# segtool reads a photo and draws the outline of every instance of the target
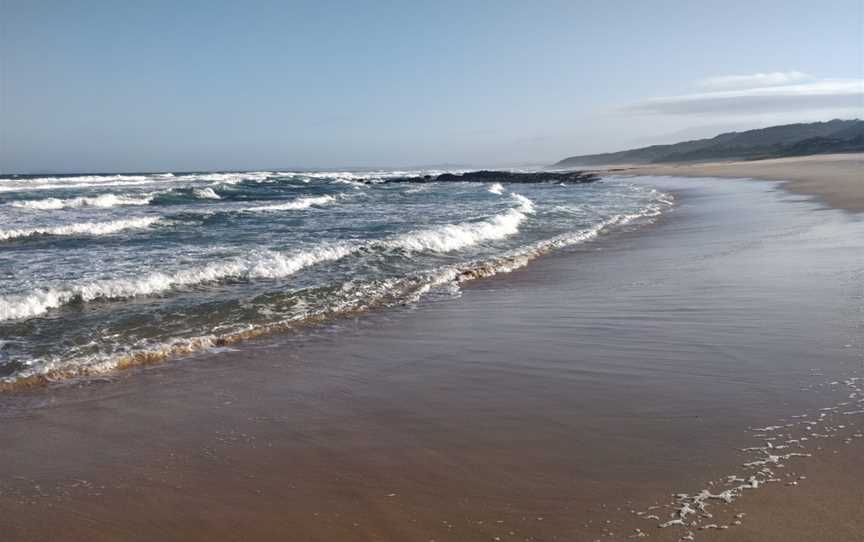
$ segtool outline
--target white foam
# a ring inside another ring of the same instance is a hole
[[[362,249],[393,248],[415,251],[450,252],[486,241],[499,239],[518,233],[520,224],[534,211],[533,201],[519,194],[511,194],[517,206],[483,221],[444,225],[399,235],[389,239],[355,244],[340,243],[321,246],[305,252],[289,254],[267,251],[170,273],[156,272],[133,278],[110,278],[61,287],[43,288],[24,294],[0,297],[0,320],[31,318],[74,301],[90,301],[98,299],[116,299],[159,294],[178,287],[215,282],[230,278],[247,279],[287,277],[306,267],[319,263],[338,260]],[[441,269],[416,290],[417,297],[436,286],[511,271],[528,264],[536,256],[554,249],[594,239],[606,227],[627,223],[639,217],[653,217],[660,213],[660,207],[649,206],[641,211],[626,215],[616,215],[590,228],[566,234],[515,250],[491,261],[470,263]],[[95,223],[66,226],[62,228],[90,233],[115,231],[128,227],[135,227],[134,221],[150,221],[136,225],[144,226],[159,219],[153,217],[108,223]],[[302,198],[278,206],[291,209],[309,207],[316,198]],[[18,230],[28,235],[50,231]],[[0,232],[0,239],[8,238],[8,232]],[[265,210],[273,210],[274,206],[266,206]]]
[[[198,198],[203,199],[222,199],[211,187],[205,187],[203,188],[197,188],[193,190],[193,194]]]
[[[153,179],[146,179],[144,180],[133,180],[119,181],[111,183],[99,182],[71,182],[48,184],[27,184],[23,183],[18,185],[0,185],[0,192],[24,192],[59,189],[73,189],[80,188],[128,186],[147,185],[152,184],[157,181]]]
[[[166,174],[140,175],[84,175],[68,177],[46,177],[23,179],[19,178],[13,179],[0,179],[0,192],[23,192],[58,189],[69,189],[95,187],[99,188],[146,185],[151,184],[163,184],[184,180],[168,173]]]
[[[16,201],[11,203],[12,207],[40,210],[57,210],[67,208],[92,207],[107,208],[118,206],[124,206],[147,205],[153,200],[153,195],[126,196],[108,193],[89,197],[85,196],[67,199],[51,198]]]
[[[267,181],[278,174],[271,172],[258,172],[228,173],[204,173],[132,175],[84,175],[68,177],[44,177],[23,179],[19,178],[13,179],[8,178],[0,179],[0,192],[24,192],[44,190],[97,187],[101,188],[110,187],[149,185],[163,185],[177,183],[189,183],[202,182],[220,184],[236,184],[244,181],[261,182]]]
[[[675,526],[705,529],[726,529],[742,524],[745,513],[737,513],[732,521],[726,524],[706,523],[703,522],[716,516],[708,509],[710,501],[719,501],[727,505],[733,503],[747,490],[755,490],[770,483],[785,482],[785,486],[795,486],[808,478],[789,471],[789,460],[809,457],[829,448],[812,444],[809,453],[806,441],[842,437],[845,444],[850,444],[853,438],[864,438],[864,433],[854,433],[849,437],[846,424],[837,424],[837,416],[843,407],[851,405],[852,401],[844,401],[834,405],[791,416],[796,422],[750,428],[754,437],[762,439],[763,445],[741,448],[742,453],[758,454],[759,459],[742,463],[745,474],[737,473],[726,476],[724,481],[708,482],[711,488],[726,486],[724,490],[716,493],[706,488],[694,494],[681,493],[676,496],[677,501],[669,520],[658,525],[662,528]],[[838,381],[826,382],[819,386],[845,385],[851,391],[850,398],[857,398],[862,389],[857,382],[861,377],[853,377],[842,382]],[[783,453],[776,452],[791,448],[802,450]],[[817,427],[821,428],[822,433],[812,432]],[[864,405],[864,397],[858,402]]]
[[[84,182],[104,184],[128,181],[134,181],[149,180],[160,175],[126,175],[118,174],[116,175],[84,175],[60,177],[56,176],[8,179],[8,178],[0,179],[0,186],[31,186],[52,185],[58,183],[79,183]]]
[[[514,193],[512,197],[519,202],[519,206],[485,220],[477,222],[469,222],[458,224],[447,224],[430,229],[412,232],[398,236],[384,243],[387,247],[413,251],[451,252],[483,242],[502,239],[518,233],[520,224],[527,219],[527,215],[534,212],[533,202],[529,199]]]
[[[415,187],[405,190],[405,194],[411,194],[425,192],[431,189],[432,184],[422,184]]]
[[[517,193],[511,193],[511,195],[514,199],[520,203],[520,210],[525,213],[534,213],[534,202],[528,198]]]
[[[364,188],[366,187],[366,183],[361,182],[354,180],[346,178],[336,178],[333,182],[337,184],[346,184],[351,186],[357,189]]]
[[[461,174],[470,171],[465,169],[417,169],[413,170],[379,170],[362,172],[340,171],[294,172],[277,172],[281,176],[292,176],[304,182],[308,182],[312,180],[324,180],[339,183],[353,184],[357,187],[384,182],[391,179],[418,177],[428,176],[435,177],[445,173]]]
[[[287,210],[300,210],[308,208],[314,205],[325,205],[336,200],[333,196],[325,195],[326,196],[306,197],[301,197],[286,203],[261,206],[250,207],[242,209],[243,211],[254,212],[271,212]]]
[[[518,206],[484,221],[443,226],[385,240],[354,244],[341,243],[322,246],[302,253],[286,254],[267,251],[170,273],[156,272],[133,278],[100,280],[58,288],[43,288],[21,296],[0,297],[0,320],[33,317],[70,302],[131,297],[163,293],[175,287],[200,284],[230,278],[246,279],[286,277],[310,265],[340,259],[362,249],[388,248],[401,245],[407,237],[412,247],[418,238],[433,240],[423,250],[451,250],[452,245],[466,246],[466,238],[480,243],[485,237],[476,233],[484,230],[494,238],[500,234],[486,228],[503,220],[514,220],[520,223],[535,209],[532,201],[514,194]],[[652,217],[660,211],[651,206],[631,215],[618,215],[597,226],[524,247],[490,261],[478,261],[448,266],[414,275],[355,285],[353,281],[343,287],[344,294],[328,301],[325,307],[311,307],[280,321],[256,325],[250,324],[224,329],[217,335],[170,339],[161,344],[135,344],[120,351],[69,360],[60,358],[45,359],[14,377],[0,380],[9,382],[21,377],[40,374],[51,375],[55,369],[60,376],[90,375],[113,371],[132,354],[166,356],[214,347],[228,341],[239,340],[244,332],[267,332],[272,326],[382,304],[414,302],[435,287],[450,286],[458,292],[458,283],[514,270],[525,265],[544,251],[593,238],[609,225],[626,223],[638,217]],[[455,240],[441,239],[440,234],[455,233]],[[699,501],[721,496],[713,495],[698,495]]]
[[[594,239],[609,227],[623,225],[638,219],[652,219],[662,213],[662,207],[650,205],[641,210],[630,214],[615,215],[606,220],[586,229],[566,233],[522,247],[513,250],[487,261],[472,262],[467,264],[449,268],[455,272],[455,281],[460,282],[483,277],[487,277],[501,273],[509,273],[525,266],[538,257],[554,250],[587,242]],[[512,194],[516,199],[522,198],[526,201],[522,205],[534,209],[531,201],[517,194]]]
[[[118,299],[159,294],[177,287],[204,284],[231,278],[246,279],[287,277],[301,269],[321,262],[337,260],[353,252],[358,247],[345,244],[323,246],[306,252],[287,255],[267,250],[253,255],[177,271],[173,273],[153,272],[139,277],[104,279],[58,288],[44,288],[24,294],[0,297],[0,320],[31,318],[75,301],[87,302],[99,299]]]
[[[77,223],[59,226],[39,228],[0,230],[0,240],[8,240],[18,238],[43,235],[59,236],[82,235],[109,235],[123,230],[145,228],[159,221],[161,217],[141,217],[103,222],[93,222]]]
[[[516,249],[491,260],[482,260],[446,266],[428,272],[422,277],[405,277],[389,281],[388,290],[399,290],[406,294],[405,301],[414,302],[433,289],[442,286],[452,286],[457,292],[459,283],[503,273],[508,273],[528,265],[535,258],[552,250],[589,241],[595,238],[608,227],[626,224],[640,218],[652,219],[662,213],[662,207],[650,205],[641,210],[630,214],[613,216],[605,221],[587,229],[572,232]],[[532,200],[518,194],[511,194],[521,205],[512,211],[527,213],[535,212]],[[441,229],[416,232],[408,235],[415,237],[424,237],[431,234],[440,233]],[[404,239],[399,237],[384,242],[385,246],[406,248],[399,243]],[[456,226],[476,226],[476,222]],[[442,243],[445,249],[450,247],[449,243]],[[427,249],[434,249],[437,245],[423,247]]]
[[[98,299],[116,299],[159,294],[178,287],[215,282],[229,278],[253,279],[286,277],[305,267],[319,263],[340,259],[364,247],[394,248],[448,252],[487,240],[499,239],[518,232],[518,226],[533,209],[532,201],[517,195],[513,195],[521,205],[486,221],[442,226],[433,229],[416,231],[387,240],[352,245],[344,244],[326,245],[312,250],[291,255],[268,251],[249,256],[178,271],[173,273],[153,272],[142,277],[107,279],[57,288],[43,288],[26,294],[0,297],[0,320],[31,318],[77,300],[86,302]],[[309,201],[317,198],[301,198],[283,205],[294,204],[293,208],[312,205]],[[90,232],[97,226],[89,223]],[[268,206],[265,210],[272,210],[273,206]]]
[[[495,194],[500,195],[503,193],[504,189],[503,185],[500,183],[495,182],[487,188],[488,192]]]
[[[246,181],[259,182],[266,181],[279,174],[267,171],[256,171],[254,172],[226,173],[208,173],[186,174],[176,177],[180,180],[187,181],[200,181],[217,183],[222,184],[235,184]]]

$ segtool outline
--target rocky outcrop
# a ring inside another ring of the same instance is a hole
[[[458,174],[447,173],[439,175],[426,175],[422,176],[390,178],[385,182],[405,182],[418,183],[441,182],[488,182],[511,183],[550,183],[581,184],[594,182],[600,179],[598,175],[591,173],[579,171],[559,172],[521,172],[499,171],[480,170]]]

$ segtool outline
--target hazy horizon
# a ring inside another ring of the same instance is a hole
[[[357,166],[350,164],[336,164],[325,166],[312,166],[270,165],[273,167],[243,168],[200,169],[192,169],[124,170],[91,170],[85,171],[49,170],[21,172],[0,172],[3,175],[18,175],[22,176],[45,175],[129,174],[234,172],[275,171],[295,172],[314,171],[381,171],[398,169],[413,170],[455,169],[466,168],[525,168],[549,166],[570,156],[564,156],[553,161],[500,162],[496,163],[453,163],[417,164],[385,164]],[[685,141],[689,140],[708,139],[723,133],[739,131],[733,129],[715,132],[707,136],[695,136],[688,138],[682,134],[701,132],[702,128],[697,128],[692,130],[681,130],[679,138],[649,143],[643,146],[660,145]],[[635,146],[626,148],[615,148],[608,151],[601,151],[596,154],[629,150],[642,146]],[[831,120],[862,120],[861,119],[830,119],[815,122],[827,122]]]
[[[666,1],[643,6],[627,2],[583,3],[449,3],[404,7],[372,2],[322,6],[311,3],[237,5],[225,2],[176,5],[167,2],[119,7],[111,3],[13,2],[3,3],[0,43],[0,174],[29,173],[368,168],[436,165],[497,166],[551,163],[572,155],[615,151],[779,124],[864,117],[864,83],[860,2],[838,1],[831,9],[773,1],[758,4]]]

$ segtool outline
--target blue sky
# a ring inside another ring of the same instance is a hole
[[[778,123],[864,115],[861,0],[712,1],[364,2],[59,2],[0,0],[0,168],[3,172],[258,169],[298,167],[391,166],[455,163],[487,165],[553,161],[568,155],[611,150]]]

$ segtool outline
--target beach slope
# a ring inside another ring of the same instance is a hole
[[[691,164],[677,164],[615,167],[609,171],[637,175],[653,175],[699,177],[755,178],[760,179],[786,181],[785,188],[794,192],[814,196],[830,206],[856,212],[864,211],[864,153],[819,155],[748,161],[719,162]]]

